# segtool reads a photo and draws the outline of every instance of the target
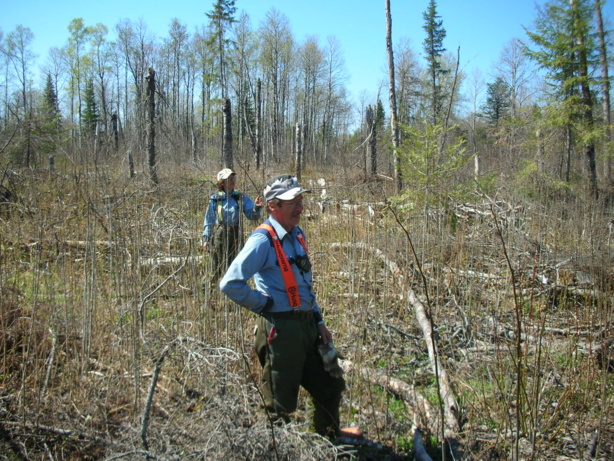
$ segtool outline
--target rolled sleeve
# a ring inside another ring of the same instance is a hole
[[[270,253],[269,249],[270,245],[266,236],[261,234],[254,234],[249,238],[244,247],[230,265],[226,273],[220,282],[220,290],[233,301],[242,306],[256,313],[260,313],[271,307],[271,303],[270,298],[258,289],[254,289],[247,283],[254,275],[266,265]]]
[[[257,208],[251,198],[244,194],[244,213],[246,217],[250,220],[254,221],[260,219],[261,212],[261,208]]]
[[[211,199],[208,206],[205,216],[203,226],[203,231],[202,238],[203,242],[208,242],[210,238],[212,229],[216,221],[216,200]]]

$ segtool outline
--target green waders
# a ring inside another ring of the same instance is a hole
[[[322,360],[317,350],[318,331],[312,313],[301,313],[303,317],[291,318],[275,318],[271,315],[258,318],[255,342],[255,348],[263,369],[261,382],[266,408],[277,417],[287,420],[289,414],[296,410],[298,401],[299,387],[304,387],[312,397],[315,408],[313,422],[315,431],[321,435],[334,438],[339,432],[339,409],[342,393],[345,388],[344,378],[334,378],[324,370]],[[276,334],[271,335],[271,330],[274,326]]]
[[[226,227],[228,226],[218,225],[213,232],[211,253],[212,263],[211,283],[214,284],[222,277],[230,264],[237,254],[240,244],[239,226]]]

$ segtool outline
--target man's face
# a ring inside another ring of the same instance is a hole
[[[299,224],[301,215],[304,208],[303,203],[303,199],[302,194],[289,201],[282,201],[276,206],[272,204],[270,206],[271,215],[283,226],[286,231],[290,231],[295,226]]]

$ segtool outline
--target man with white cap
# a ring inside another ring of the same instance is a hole
[[[217,181],[218,191],[211,196],[204,221],[204,228],[202,236],[204,252],[209,252],[213,248],[211,256],[213,269],[211,274],[205,274],[208,282],[214,282],[219,279],[237,253],[241,243],[241,237],[240,218],[242,213],[250,220],[254,221],[260,219],[261,209],[263,201],[261,196],[256,197],[255,202],[246,195],[235,190],[237,175],[231,168],[225,168],[217,173]]]
[[[220,288],[229,298],[258,315],[255,348],[263,369],[262,378],[262,391],[267,409],[278,419],[287,421],[290,414],[296,410],[300,385],[309,392],[314,402],[314,429],[321,435],[333,438],[345,434],[339,428],[339,407],[345,384],[339,368],[332,372],[325,365],[317,347],[325,343],[330,351],[332,344],[332,335],[324,323],[312,286],[312,272],[303,230],[298,226],[303,208],[303,193],[310,192],[300,186],[296,178],[290,175],[281,175],[268,182],[264,190],[269,218],[250,237],[220,282]],[[247,283],[253,276],[254,288]]]

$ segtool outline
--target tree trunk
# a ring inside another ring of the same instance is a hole
[[[392,138],[394,161],[394,174],[396,182],[396,191],[399,192],[402,188],[402,180],[400,170],[400,162],[398,149],[399,145],[399,133],[397,123],[397,114],[396,101],[395,84],[394,61],[392,45],[392,24],[390,6],[390,0],[385,0],[386,12],[386,43],[388,58],[389,88],[390,112],[390,121]]]
[[[148,117],[147,142],[148,158],[150,179],[154,184],[158,185],[158,180],[156,168],[155,133],[155,93],[156,89],[155,76],[155,72],[153,68],[149,68],[148,74],[146,78],[147,84],[147,97]]]
[[[118,117],[116,113],[113,113],[111,117],[113,136],[114,146],[114,150],[117,151],[118,149],[119,138],[118,121]]]
[[[295,157],[295,175],[300,182],[301,178],[302,156],[302,128],[301,124],[297,122],[296,124],[295,133],[296,154]]]
[[[223,110],[223,144],[222,148],[223,152],[223,163],[226,168],[233,168],[233,157],[232,134],[232,125],[231,102],[227,97],[224,101]]]
[[[610,97],[610,84],[608,66],[607,45],[606,47],[605,33],[603,25],[602,10],[601,8],[602,0],[595,0],[595,8],[598,30],[600,57],[602,74],[603,94],[602,102],[606,129],[606,144],[609,145],[612,139],[611,124]],[[604,167],[604,178],[608,183],[612,182],[611,174],[612,172],[612,156],[610,154],[606,156]]]
[[[583,117],[586,129],[590,134],[594,128],[593,105],[593,101],[589,84],[588,61],[585,48],[586,44],[580,27],[577,24],[575,28],[577,35],[576,39],[579,46],[579,73],[582,98],[584,106],[584,112]],[[584,144],[584,151],[588,165],[591,194],[594,199],[598,199],[598,191],[596,167],[596,152],[594,140],[590,139]],[[576,0],[572,0],[572,5],[574,9],[578,8]],[[578,14],[574,11],[574,16],[578,22]]]
[[[192,125],[191,133],[192,153],[192,159],[194,164],[196,164],[198,160],[198,137],[196,132],[195,131],[193,126]]]
[[[261,92],[262,84],[261,79],[257,79],[256,102],[256,153],[255,151],[256,159],[256,169],[259,171],[262,157],[262,105]]]
[[[565,127],[566,135],[566,158],[564,159],[565,165],[564,178],[565,182],[569,183],[570,181],[571,164],[572,160],[573,146],[573,133],[571,125],[567,124]]]
[[[545,152],[544,143],[542,137],[542,133],[540,129],[536,130],[537,148],[537,162],[538,172],[541,176],[544,172],[544,156]]]
[[[373,176],[377,173],[377,125],[376,121],[377,105],[367,106],[367,112],[366,116],[367,120],[367,124],[369,131],[369,154],[367,160],[365,164],[365,168],[366,172],[369,171],[370,175]],[[371,161],[369,166],[369,159]],[[370,166],[370,170],[368,170]]]

